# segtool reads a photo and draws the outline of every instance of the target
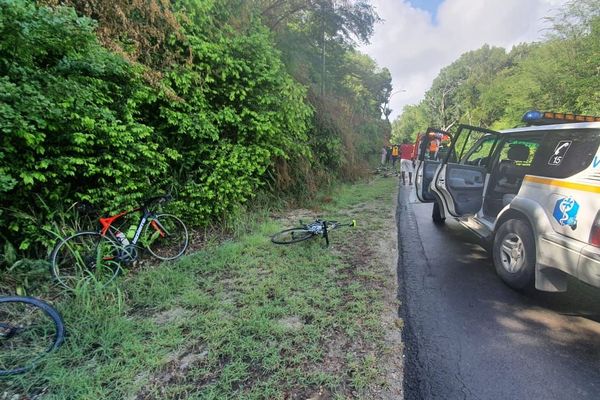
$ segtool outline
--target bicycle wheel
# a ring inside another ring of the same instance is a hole
[[[80,232],[60,241],[53,251],[51,257],[51,272],[53,276],[60,285],[71,290],[84,281],[96,282],[105,286],[115,279],[121,270],[120,263],[121,257],[125,249],[111,239],[96,232]]]
[[[10,296],[12,297],[0,297],[0,376],[12,375],[25,372],[35,366],[38,361],[49,352],[58,348],[64,340],[65,329],[63,320],[60,315],[52,306],[41,300],[29,297]]]
[[[304,228],[290,228],[277,233],[271,237],[271,241],[276,244],[290,244],[300,242],[311,238],[316,234]]]
[[[173,260],[178,258],[183,255],[188,246],[189,237],[187,229],[184,223],[176,216],[169,214],[158,214],[151,218],[145,227],[142,242],[150,253],[155,257],[164,260]]]

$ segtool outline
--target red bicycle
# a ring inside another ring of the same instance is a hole
[[[99,218],[101,229],[97,231],[82,231],[59,241],[51,253],[51,272],[56,281],[65,288],[72,289],[82,282],[88,280],[107,285],[120,273],[122,265],[130,264],[139,258],[140,249],[145,249],[153,256],[161,260],[173,260],[182,256],[187,248],[189,239],[187,227],[179,218],[171,214],[157,213],[156,208],[172,199],[170,195],[149,198],[141,207],[109,217]],[[135,212],[142,212],[138,223],[127,226],[126,216]]]

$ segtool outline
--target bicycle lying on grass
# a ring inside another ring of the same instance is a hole
[[[0,377],[22,373],[34,367],[40,359],[48,353],[56,349],[63,343],[65,332],[64,323],[61,316],[54,308],[44,301],[32,297],[10,296],[0,297]]]
[[[308,224],[303,224],[301,220],[300,223],[303,226],[283,230],[275,234],[271,237],[271,241],[276,244],[291,244],[307,240],[322,235],[326,242],[326,246],[329,246],[329,237],[328,235],[329,231],[337,229],[346,226],[355,227],[357,221],[353,220],[349,223],[342,223],[335,221],[329,221],[318,219],[313,222]]]
[[[89,279],[107,285],[119,274],[122,265],[130,264],[139,258],[139,250],[144,248],[153,256],[161,260],[174,260],[183,255],[188,245],[188,231],[184,223],[175,215],[158,213],[155,208],[173,199],[170,195],[149,198],[141,207],[112,216],[99,219],[101,227],[100,231],[88,231],[78,232],[58,242],[50,255],[51,265],[50,269],[53,276],[60,285],[68,289],[74,289],[82,280]],[[141,217],[136,225],[126,226],[125,221],[118,226],[118,221],[124,221],[124,216],[141,210]]]
[[[389,166],[385,166],[381,165],[371,172],[375,175],[377,175],[386,178],[386,177],[395,176],[399,176],[399,174],[397,170]]]

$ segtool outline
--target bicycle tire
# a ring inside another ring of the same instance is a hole
[[[62,286],[67,289],[73,289],[86,279],[97,282],[105,286],[111,283],[121,271],[121,254],[125,249],[107,236],[103,236],[99,232],[79,232],[60,241],[52,251],[50,271],[54,279]]]
[[[57,349],[64,342],[65,332],[64,322],[59,312],[50,305],[42,300],[30,297],[8,296],[0,298],[0,345],[2,349],[0,356],[0,377],[23,373],[36,366],[40,359],[48,353]],[[35,325],[28,322],[37,322],[36,317],[41,315],[47,317],[50,330],[40,329],[40,325]],[[24,311],[28,305],[32,311],[28,316]],[[4,336],[1,328],[6,329],[9,334]],[[42,333],[41,340],[37,340],[35,335]],[[18,328],[18,332],[12,332],[13,328]],[[39,309],[43,314],[36,313]]]
[[[281,231],[271,236],[271,241],[276,244],[289,244],[296,243],[307,240],[315,236],[316,234],[304,228],[298,227],[296,228],[292,228]]]
[[[147,250],[155,257],[164,261],[173,260],[182,256],[185,252],[189,244],[189,237],[187,228],[181,219],[171,214],[158,214],[149,219],[144,229],[143,239],[143,243]]]

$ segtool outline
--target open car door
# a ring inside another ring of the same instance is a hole
[[[430,190],[430,186],[433,181],[435,173],[447,154],[446,150],[452,139],[450,134],[441,130],[433,128],[428,128],[425,134],[418,135],[415,147],[417,153],[416,160],[415,183],[417,199],[422,202],[431,202],[435,201],[434,195]]]
[[[460,125],[457,133],[448,153],[442,163],[441,167],[436,170],[433,180],[432,189],[442,201],[444,209],[451,215],[457,217],[476,213],[482,208],[486,179],[491,167],[492,160],[499,138],[500,133],[482,128],[465,125]]]

